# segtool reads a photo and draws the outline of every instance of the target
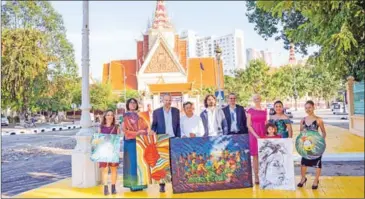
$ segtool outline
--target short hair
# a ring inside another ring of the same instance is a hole
[[[228,96],[233,95],[233,96],[237,96],[236,93],[231,92],[231,94],[230,92]]]
[[[267,123],[265,126],[266,134],[268,134],[268,128],[271,127],[275,129],[276,129],[276,132],[275,130],[274,135],[277,135],[277,128],[275,124],[271,123]]]
[[[189,105],[193,105],[193,103],[189,101],[188,101],[184,103],[183,104],[183,108],[184,110],[186,106]]]
[[[135,98],[132,98],[128,99],[126,103],[126,107],[127,111],[130,111],[129,105],[133,100],[136,104],[136,111],[138,111],[139,107],[138,102]]]
[[[209,97],[213,97],[216,102],[216,97],[214,95],[210,94],[209,94],[205,97],[204,101],[204,105],[206,109],[208,106],[208,105],[207,101]]]
[[[162,97],[163,98],[167,96],[171,97],[170,93],[164,93]]]
[[[308,100],[305,104],[305,105],[309,104],[313,106],[314,106],[314,102],[312,100]]]

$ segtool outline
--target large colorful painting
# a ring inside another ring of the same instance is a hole
[[[324,138],[321,136],[319,132],[315,131],[311,131],[307,130],[308,131],[302,132],[297,136],[296,141],[296,149],[299,154],[303,157],[307,159],[315,159],[320,157],[324,153],[326,146]]]
[[[293,153],[293,143],[291,138],[284,138],[280,139],[258,139],[258,147],[259,151],[258,155],[259,161],[259,170],[260,188],[263,189],[293,190],[295,190],[294,165],[292,151]]]
[[[169,151],[169,136],[165,134],[157,135],[139,136],[136,138],[137,146],[137,167],[138,181],[143,184],[152,184],[167,183],[171,182],[170,162]]]
[[[95,162],[102,162],[119,163],[119,159],[120,145],[121,147],[120,140],[120,135],[107,134],[95,133],[93,136],[91,146],[91,160]]]
[[[249,148],[248,135],[224,135],[226,136],[186,138],[176,138],[170,140],[170,148],[172,180],[173,193],[196,192],[231,189],[248,187],[252,187],[252,179],[251,162]]]

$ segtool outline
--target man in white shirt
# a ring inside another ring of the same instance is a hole
[[[203,125],[199,116],[194,114],[194,104],[190,102],[187,102],[183,104],[183,110],[184,108],[185,115],[181,117],[180,122],[181,131],[181,135],[183,138],[190,137],[202,137],[204,133],[204,129]]]
[[[224,113],[220,108],[216,107],[216,99],[214,95],[207,95],[204,101],[204,104],[206,108],[200,115],[204,129],[204,137],[208,136],[227,135],[228,133],[228,127],[226,119]]]

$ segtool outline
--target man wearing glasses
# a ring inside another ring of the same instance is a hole
[[[229,135],[240,134],[248,134],[247,122],[246,121],[246,115],[244,107],[240,106],[241,105],[236,104],[236,94],[232,93],[230,93],[228,97],[228,105],[224,108],[223,109],[228,125],[228,129]]]

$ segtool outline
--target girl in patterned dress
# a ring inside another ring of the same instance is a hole
[[[292,123],[288,116],[287,117],[284,113],[283,104],[281,101],[277,101],[274,103],[275,115],[271,116],[269,121],[268,122],[276,125],[278,131],[278,135],[279,135],[283,138],[292,138],[293,134],[291,123]]]
[[[305,110],[308,116],[302,119],[300,123],[300,131],[302,132],[307,130],[314,131],[318,131],[318,127],[319,129],[320,127],[323,138],[325,139],[326,135],[326,131],[324,125],[323,120],[319,117],[314,114],[314,102],[310,100],[306,102],[305,106]],[[319,158],[311,160],[302,157],[301,164],[301,180],[299,184],[296,186],[301,187],[306,183],[307,179],[305,175],[306,175],[307,167],[315,167],[316,169],[316,174],[312,187],[312,189],[317,189],[318,187],[322,164],[321,160],[322,156],[319,157]]]

